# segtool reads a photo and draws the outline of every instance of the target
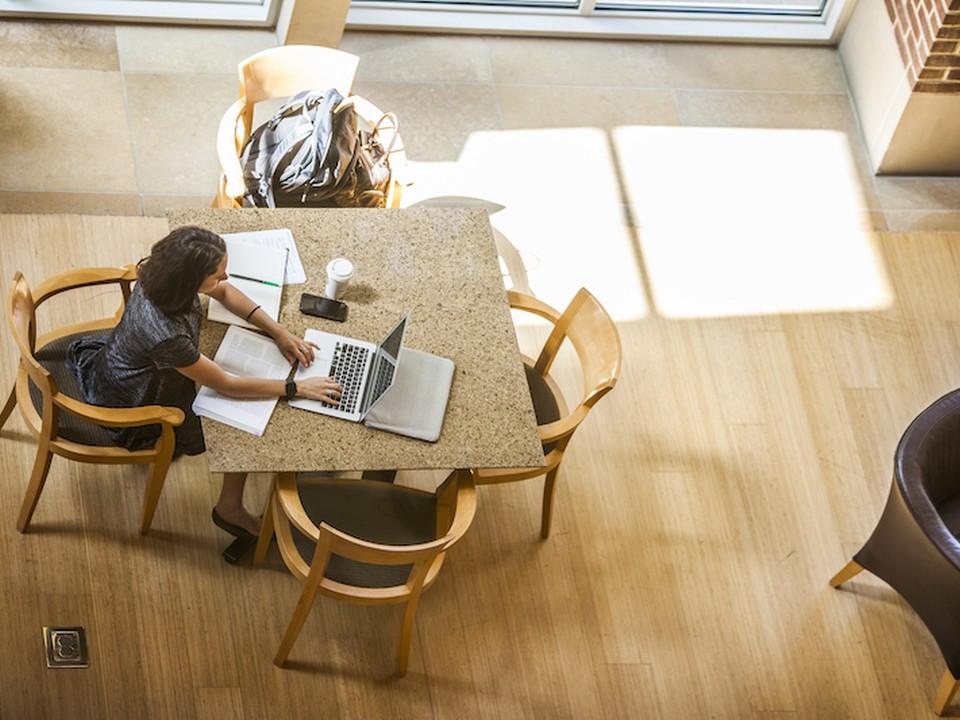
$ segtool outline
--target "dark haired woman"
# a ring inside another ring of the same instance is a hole
[[[200,301],[197,293],[204,293],[269,334],[287,359],[308,366],[314,359],[313,347],[274,321],[243,293],[228,283],[226,245],[221,236],[199,227],[178,227],[152,247],[150,255],[138,263],[138,278],[121,319],[110,335],[84,337],[72,343],[68,355],[86,402],[109,407],[130,407],[154,404],[181,407],[187,418],[176,430],[176,454],[197,455],[205,450],[199,418],[190,409],[196,393],[195,382],[226,395],[243,399],[285,396],[285,381],[231,376],[199,351]],[[236,535],[259,532],[259,520],[246,511],[242,503],[245,474],[226,474],[213,516],[215,523]],[[108,429],[117,444],[134,451],[155,445],[161,428],[154,426]],[[296,383],[298,397],[329,401],[339,397],[340,386],[328,378],[316,378]]]

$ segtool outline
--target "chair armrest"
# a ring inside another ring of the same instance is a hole
[[[562,418],[554,422],[538,426],[537,430],[540,438],[543,443],[549,443],[557,441],[572,434],[587,415],[590,408],[581,403],[574,411]]]
[[[120,267],[86,268],[68,271],[54,276],[41,283],[34,292],[34,307],[38,306],[43,302],[53,296],[68,290],[84,287],[115,283],[133,282],[137,279],[136,265],[127,265]]]
[[[97,424],[112,427],[129,427],[162,423],[168,424],[175,427],[184,423],[185,413],[179,408],[154,405],[129,408],[116,408],[96,406],[74,399],[61,393],[57,393],[53,398],[53,402],[59,407],[78,416]]]
[[[511,308],[531,313],[549,320],[554,324],[558,322],[562,314],[545,303],[529,295],[515,291],[507,290],[508,300]]]
[[[218,159],[225,178],[225,191],[227,195],[233,198],[241,197],[245,190],[242,167],[240,162],[237,145],[237,124],[245,104],[244,99],[239,99],[225,112],[219,124],[216,143]]]
[[[287,517],[300,532],[315,542],[319,542],[320,532],[318,527],[308,516],[302,504],[298,489],[296,473],[278,473],[276,480],[276,489],[277,499]]]
[[[445,550],[456,543],[466,532],[474,520],[477,505],[476,490],[472,472],[459,473],[455,508],[453,520],[444,537],[448,540]]]

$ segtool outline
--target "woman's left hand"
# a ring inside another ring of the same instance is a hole
[[[314,349],[316,345],[295,336],[285,329],[284,329],[281,335],[275,339],[276,344],[283,355],[292,363],[296,361],[303,367],[307,367],[311,365],[315,357]]]

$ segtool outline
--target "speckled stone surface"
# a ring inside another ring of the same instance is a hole
[[[372,210],[253,210],[184,209],[167,212],[170,228],[193,223],[223,233],[282,227],[291,228],[308,276],[306,285],[285,285],[280,322],[300,337],[310,327],[378,343],[407,310],[411,314],[405,345],[453,359],[456,369],[441,437],[433,444],[292,408],[282,399],[261,438],[203,418],[210,469],[215,472],[234,471],[262,472],[283,471],[543,466],[543,455],[487,215],[481,210],[441,209]],[[353,261],[358,271],[340,298],[349,305],[348,321],[338,323],[300,314],[298,305],[301,292],[323,295],[326,262],[340,255]],[[228,326],[206,321],[202,329],[201,350],[212,358]]]

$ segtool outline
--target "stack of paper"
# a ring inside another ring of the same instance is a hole
[[[236,376],[285,380],[292,367],[272,340],[259,334],[232,325],[227,331],[213,360],[227,372]],[[258,436],[262,435],[278,401],[279,397],[255,400],[226,397],[207,387],[202,387],[192,405],[195,413],[224,423]]]

